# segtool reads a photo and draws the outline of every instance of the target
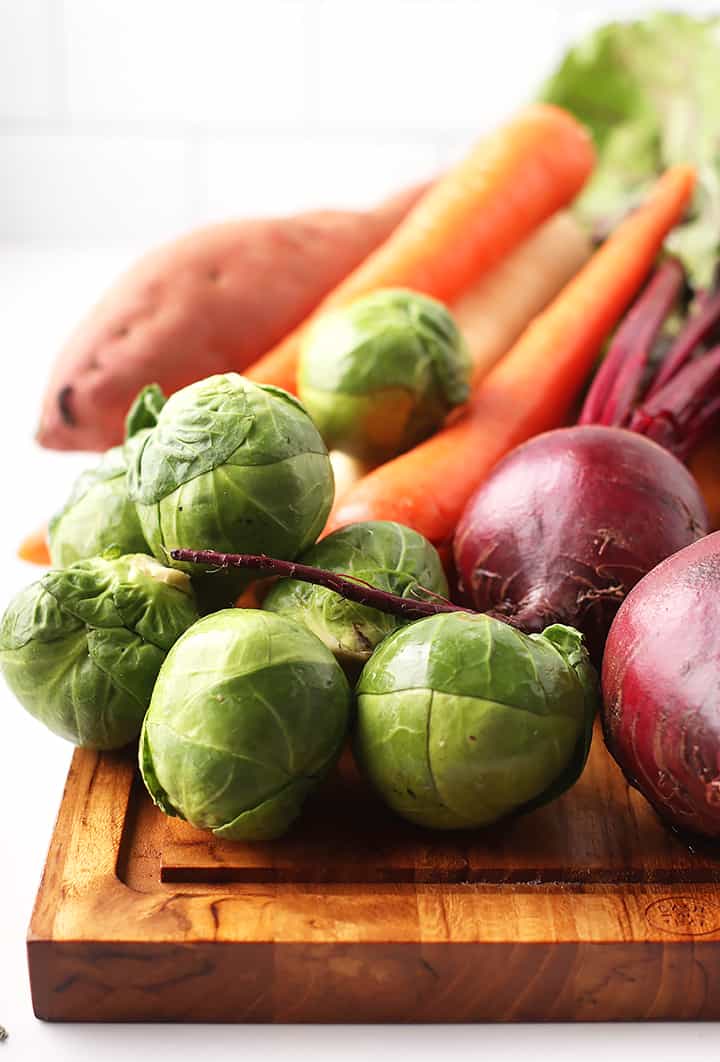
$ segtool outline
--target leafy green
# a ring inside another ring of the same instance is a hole
[[[689,220],[674,230],[666,244],[668,249],[682,259],[694,284],[705,287],[711,279],[720,240],[720,103],[717,85],[720,62],[720,17],[698,18],[679,13],[659,12],[642,20],[607,24],[570,49],[541,92],[542,98],[570,110],[591,129],[599,154],[597,171],[578,203],[579,216],[594,225],[611,223],[639,202],[658,174],[673,163],[693,163],[698,170],[698,186]]]
[[[279,836],[299,814],[304,797],[321,780],[336,761],[345,738],[349,719],[350,691],[342,671],[327,648],[304,627],[271,613],[248,609],[229,609],[206,617],[189,629],[172,649],[162,667],[142,730],[139,759],[142,775],[154,802],[164,810],[230,839],[256,840]]]
[[[298,557],[302,563],[353,577],[382,590],[409,598],[426,598],[430,595],[448,596],[447,583],[438,553],[422,535],[400,524],[388,521],[370,521],[347,526],[329,535]],[[319,637],[351,672],[367,660],[374,649],[386,636],[404,623],[400,618],[345,599],[331,590],[294,579],[281,579],[273,586],[265,598],[263,607],[304,624]]]
[[[438,615],[412,623],[386,638],[364,667],[357,689],[358,711],[355,750],[360,766],[383,798],[398,814],[420,825],[450,829],[483,826],[554,797],[574,782],[585,765],[598,690],[591,691],[589,661],[578,632],[555,626],[546,635],[527,636],[488,616],[456,612]]]

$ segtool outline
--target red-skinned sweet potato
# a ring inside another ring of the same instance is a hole
[[[389,235],[424,189],[418,186],[390,200],[373,212],[322,211],[282,218],[238,221],[199,230],[147,255],[125,274],[78,327],[58,357],[45,397],[37,437],[42,446],[64,450],[103,450],[121,441],[124,417],[136,393],[147,383],[158,382],[167,394],[216,371],[243,370],[303,320],[338,282]]]

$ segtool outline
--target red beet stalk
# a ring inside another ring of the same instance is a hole
[[[682,459],[686,459],[716,418],[720,403],[720,347],[716,347],[701,358],[687,363],[661,388],[653,392],[635,412],[630,423],[630,429],[651,438]]]
[[[647,397],[652,396],[667,384],[687,363],[700,344],[706,340],[717,328],[720,321],[720,287],[705,296],[698,312],[689,320],[664,359],[653,382],[649,388]]]
[[[229,567],[262,571],[273,575],[295,579],[324,587],[337,593],[349,600],[410,620],[418,619],[439,613],[474,610],[456,605],[438,595],[432,595],[432,600],[421,600],[402,597],[379,589],[359,579],[303,564],[262,555],[225,553],[209,550],[175,549],[170,554],[174,560],[223,568]]]
[[[720,398],[720,377],[716,370],[714,351],[704,352],[697,348],[720,328],[720,289],[717,285],[700,300],[700,308],[684,325],[646,389],[644,400],[638,404],[653,344],[676,301],[684,278],[677,262],[670,260],[660,266],[622,325],[587,395],[579,422],[626,426],[659,442],[682,459],[686,458],[702,436],[717,421],[716,399]],[[708,361],[702,369],[698,363]]]
[[[670,259],[661,266],[620,326],[590,388],[579,419],[580,424],[599,423],[623,425],[636,395],[640,377],[649,357],[653,345],[683,286],[684,274],[682,267],[676,260]]]

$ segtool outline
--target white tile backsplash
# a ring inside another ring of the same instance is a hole
[[[404,186],[434,175],[439,168],[439,153],[432,141],[379,141],[363,137],[301,137],[291,135],[279,139],[251,137],[209,141],[206,154],[206,205],[202,220],[216,220],[246,214],[258,215],[290,212],[327,206],[336,208],[369,206]]]
[[[181,140],[105,135],[88,136],[69,133],[0,134],[0,239],[52,243],[87,243],[106,244],[146,241],[150,244],[180,232],[186,225],[186,144]]]
[[[313,6],[316,39],[326,42],[313,67],[312,112],[315,120],[368,130],[445,131],[469,127],[478,130],[507,114],[531,95],[553,54],[557,17],[552,3],[523,4],[523,29],[517,26],[517,3],[489,4],[472,0],[330,0]]]
[[[51,118],[57,111],[57,86],[54,82],[57,74],[58,50],[57,32],[58,22],[52,7],[55,0],[0,0],[0,118],[21,119]]]
[[[306,38],[307,6],[302,0],[266,0],[252,3],[242,0],[77,0],[64,0],[68,75],[68,98],[71,117],[79,119],[118,119],[143,122],[261,125],[274,122],[288,126],[305,117],[307,110],[307,82],[310,55]]]
[[[148,245],[175,232],[227,216],[283,212],[321,205],[364,205],[447,164],[483,132],[532,95],[568,40],[609,17],[628,17],[661,6],[676,7],[671,0],[341,0],[0,0],[0,238],[51,243]],[[710,12],[718,0],[684,0],[683,7]]]

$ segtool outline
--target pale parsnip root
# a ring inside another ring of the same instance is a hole
[[[588,259],[592,250],[589,237],[568,212],[559,212],[540,227],[492,271],[470,288],[450,307],[469,345],[474,364],[472,384],[474,389],[508,350],[530,322],[555,296]]]
[[[359,460],[338,450],[331,450],[330,459],[335,481],[335,503],[337,503],[350,488],[369,471],[369,467]]]

